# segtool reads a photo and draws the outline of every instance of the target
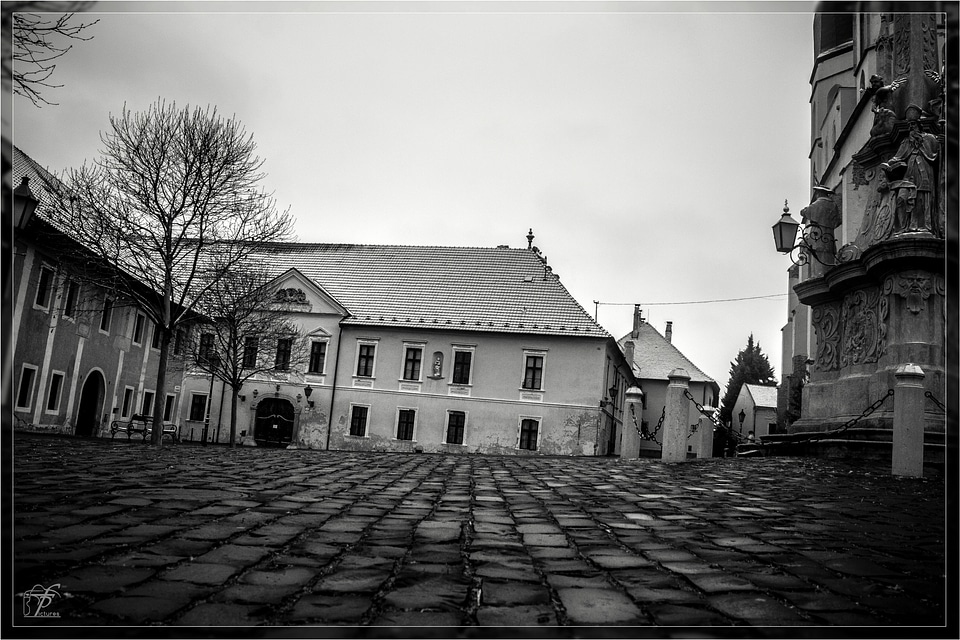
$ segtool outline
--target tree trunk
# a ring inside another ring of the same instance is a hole
[[[232,386],[230,433],[230,447],[236,447],[236,430],[238,405],[239,387],[237,386]]]
[[[163,411],[165,399],[165,390],[168,356],[170,341],[170,331],[165,325],[161,330],[161,340],[159,352],[158,368],[155,391],[154,408],[152,419],[152,431],[151,444],[162,448],[163,432]]]

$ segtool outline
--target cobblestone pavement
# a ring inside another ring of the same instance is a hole
[[[294,451],[176,445],[157,450],[142,443],[15,435],[15,625],[345,625],[343,635],[363,635],[355,626],[714,626],[736,626],[755,635],[771,635],[770,627],[928,626],[923,636],[938,636],[948,614],[945,607],[944,481],[942,476],[898,480],[881,469],[808,458],[736,458],[670,464],[646,460]],[[23,617],[23,591],[59,585],[45,617]]]

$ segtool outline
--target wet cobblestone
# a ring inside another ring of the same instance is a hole
[[[15,625],[155,625],[242,626],[252,625],[461,626],[699,626],[751,628],[752,635],[771,635],[771,627],[918,626],[937,638],[947,622],[943,476],[898,480],[882,470],[839,461],[798,458],[714,459],[669,465],[654,460],[430,455],[209,448],[185,445],[156,449],[140,443],[15,435],[14,517],[15,593],[59,583],[59,596],[48,609],[60,618],[29,618],[20,614],[22,596],[15,595]]]

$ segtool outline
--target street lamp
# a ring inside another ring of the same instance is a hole
[[[25,229],[32,219],[39,202],[33,195],[29,187],[29,177],[23,176],[20,184],[13,192],[13,200],[15,221],[15,227],[19,230]]]
[[[303,389],[304,395],[307,400],[307,404],[312,408],[314,405],[314,401],[310,400],[313,389],[308,383]]]
[[[745,412],[742,408],[738,415],[739,422],[740,426],[740,434],[742,435],[743,428],[743,424],[746,416]]]
[[[812,221],[808,220],[804,225],[798,242],[797,233],[801,226],[790,214],[788,204],[785,199],[783,212],[779,221],[772,226],[776,250],[781,253],[789,254],[794,264],[801,265],[809,263],[808,256],[811,256],[821,264],[827,266],[833,266],[837,264],[837,257],[831,252],[824,251],[824,247],[832,247],[834,243],[834,237],[832,231]],[[800,249],[797,259],[793,257],[792,253],[795,249]]]

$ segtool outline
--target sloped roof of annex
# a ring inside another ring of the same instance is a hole
[[[751,384],[744,384],[743,387],[751,397],[755,407],[777,409],[777,395],[778,389],[774,386],[767,386]]]
[[[638,328],[638,337],[632,338],[632,332],[625,335],[617,342],[622,351],[627,340],[633,340],[635,345],[634,355],[635,375],[640,380],[668,380],[669,373],[677,368],[683,368],[691,378],[691,382],[703,382],[717,384],[714,380],[695,365],[654,327],[646,322],[640,322]]]
[[[530,249],[466,247],[301,243],[268,243],[256,256],[260,261],[278,274],[293,268],[312,280],[347,309],[350,315],[341,322],[345,325],[375,326],[568,336],[612,339],[609,333],[594,320],[573,297],[535,251]]]

